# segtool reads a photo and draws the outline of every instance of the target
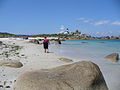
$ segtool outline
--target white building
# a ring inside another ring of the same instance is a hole
[[[69,28],[65,29],[66,28],[62,25],[60,28],[61,31],[58,33],[61,34],[69,35],[70,33],[68,29]]]

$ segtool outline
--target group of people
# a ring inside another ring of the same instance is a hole
[[[49,43],[49,39],[46,38],[48,37],[44,37],[43,44],[43,48],[44,46],[45,53],[49,53],[48,48]],[[58,37],[57,43],[60,44],[61,44],[61,42],[59,38]]]

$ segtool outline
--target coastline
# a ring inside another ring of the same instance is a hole
[[[80,59],[71,58],[66,56],[67,55],[62,56],[59,52],[56,52],[52,49],[55,47],[59,48],[59,45],[50,45],[50,53],[44,53],[43,45],[42,44],[38,44],[32,43],[28,40],[26,40],[18,38],[1,38],[0,41],[1,41],[6,44],[11,45],[23,47],[16,52],[20,54],[19,55],[17,55],[21,57],[13,56],[10,58],[3,58],[5,61],[5,59],[19,61],[24,65],[20,68],[17,68],[4,66],[0,66],[0,74],[1,72],[0,81],[0,85],[3,85],[5,89],[2,90],[12,90],[10,89],[12,88],[17,77],[25,72],[31,71],[35,71],[44,69],[48,69],[72,63],[73,62],[68,62],[60,61],[60,58],[64,58],[64,57],[72,59],[75,62],[79,62],[75,60],[84,61],[90,61],[90,59],[82,59],[80,56]],[[111,90],[112,90],[112,86],[114,90],[118,90],[114,88],[117,87],[118,87],[116,83],[116,81],[112,81],[114,79],[111,79],[111,77],[118,81],[117,77],[118,79],[119,72],[116,74],[115,74],[118,69],[120,68],[116,68],[115,65],[119,66],[118,65],[114,63],[113,69],[111,66],[113,64],[109,62],[104,62],[105,64],[104,63],[101,67],[101,63],[99,64],[93,61],[95,63],[99,66],[103,74],[104,77],[105,75],[105,80],[107,84],[110,89]],[[5,87],[10,86],[11,88],[7,88]],[[105,63],[109,64],[109,66],[104,65],[107,64]],[[116,85],[112,85],[115,82]],[[83,43],[84,45],[87,43]],[[101,58],[97,59],[100,60],[100,59]],[[61,49],[63,49],[62,47]],[[63,53],[62,51],[61,53]],[[101,68],[102,66],[102,70]],[[112,84],[110,83],[112,82]],[[108,69],[105,69],[106,68]],[[3,89],[0,89],[1,90]]]
[[[91,61],[97,64],[100,68],[102,72],[106,82],[109,88],[109,90],[119,90],[120,88],[119,89],[120,81],[119,83],[120,78],[119,80],[120,70],[119,72],[120,67],[119,64],[120,66],[120,61],[116,62],[112,62],[104,57],[112,53],[118,53],[120,56],[120,50],[118,48],[120,47],[119,45],[120,43],[118,39],[112,39],[114,40],[108,39],[110,40],[105,39],[101,40],[102,39],[97,39],[95,40],[67,40],[64,42],[62,42],[63,44],[57,47],[53,46],[55,52],[56,52],[60,55],[64,57],[66,57],[74,60],[74,62],[83,61]]]

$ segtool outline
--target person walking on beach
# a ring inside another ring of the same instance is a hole
[[[44,46],[45,53],[48,53],[48,49],[49,39],[46,38],[48,37],[44,37],[43,44],[43,48]]]

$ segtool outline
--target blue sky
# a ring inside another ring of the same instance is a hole
[[[114,35],[120,35],[120,11],[119,13],[120,5],[120,1],[118,0],[0,0],[0,32],[6,32],[18,34],[48,34],[61,32],[60,31],[61,26],[64,26],[65,28],[69,28],[70,31],[73,31],[77,29],[81,30],[82,33],[90,34],[94,36]]]

